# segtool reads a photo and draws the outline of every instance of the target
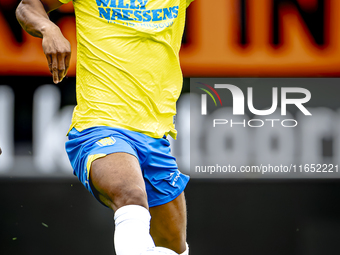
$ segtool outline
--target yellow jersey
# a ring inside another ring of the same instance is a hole
[[[79,131],[95,126],[106,126],[122,128],[142,133],[155,138],[159,138],[168,134],[175,138],[177,133],[173,120],[176,113],[176,103],[181,91],[183,79],[179,61],[179,52],[184,28],[186,7],[194,0],[73,0],[76,18],[77,38],[77,62],[76,77],[77,105],[74,110],[70,129],[75,128]],[[63,4],[71,0],[60,0]]]

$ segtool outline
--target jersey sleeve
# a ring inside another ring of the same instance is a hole
[[[65,4],[71,1],[72,0],[60,0],[58,1],[62,3]],[[187,1],[188,1],[189,0],[187,0]]]
[[[189,6],[191,2],[195,1],[193,0],[186,0],[186,7],[188,7]]]

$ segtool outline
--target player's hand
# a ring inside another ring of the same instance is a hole
[[[54,83],[56,84],[62,81],[62,79],[66,76],[69,66],[71,55],[71,46],[69,42],[62,34],[58,27],[54,27],[45,30],[47,31],[43,34],[42,46],[48,62],[48,66],[53,78]]]
[[[2,151],[0,147],[0,156],[2,152]]]

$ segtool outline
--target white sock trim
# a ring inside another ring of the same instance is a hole
[[[143,221],[149,221],[150,223],[151,217],[151,216],[149,212],[145,207],[137,205],[126,205],[116,210],[114,217],[115,223],[116,225],[121,223],[126,220],[132,216],[136,219]]]

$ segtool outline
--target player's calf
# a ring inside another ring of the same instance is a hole
[[[184,196],[184,192],[177,197],[177,198],[170,202],[162,205],[150,208],[151,216],[152,214],[151,227],[151,234],[155,242],[156,246],[160,246],[168,248],[174,251],[181,255],[186,249],[186,205]]]

